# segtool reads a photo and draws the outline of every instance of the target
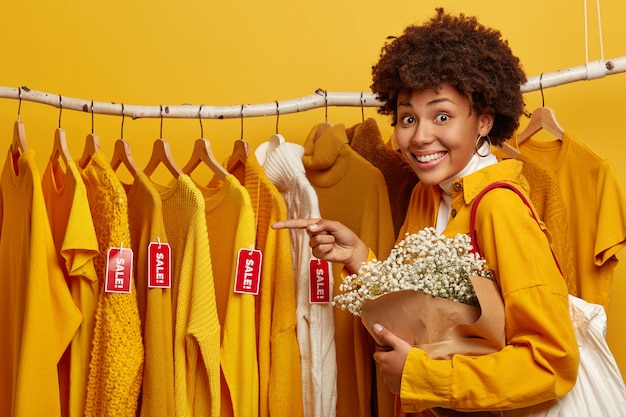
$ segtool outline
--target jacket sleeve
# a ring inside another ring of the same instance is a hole
[[[506,346],[498,352],[476,357],[455,354],[451,360],[433,360],[423,351],[414,347],[410,352],[404,366],[401,389],[401,399],[404,412],[414,412],[434,407],[450,408],[462,411],[479,410],[503,410],[527,407],[563,396],[572,388],[576,381],[579,359],[579,352],[568,310],[567,288],[550,249],[549,242],[540,224],[532,218],[530,210],[514,192],[504,189],[496,189],[486,194],[479,206],[476,223],[478,247],[494,272],[501,288],[505,307]]]

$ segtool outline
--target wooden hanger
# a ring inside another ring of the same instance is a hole
[[[52,153],[51,154],[50,159],[53,164],[58,164],[60,159],[66,164],[72,160],[71,156],[67,147],[65,131],[61,128],[57,128],[55,131]]]
[[[182,170],[185,174],[190,175],[195,168],[201,163],[205,163],[219,179],[223,181],[229,173],[216,159],[213,154],[211,149],[210,142],[206,139],[200,138],[195,141],[192,154],[189,160]]]
[[[112,159],[110,165],[115,172],[120,165],[121,164],[125,164],[124,165],[131,175],[134,177],[140,170],[134,161],[130,150],[130,146],[128,142],[124,139],[118,139],[114,145],[114,150]]]
[[[174,160],[171,154],[169,143],[164,138],[159,138],[154,142],[151,157],[143,171],[149,178],[154,172],[161,162],[176,179],[183,173]]]
[[[526,127],[518,136],[517,140],[519,146],[535,134],[542,129],[546,130],[558,139],[563,140],[564,130],[559,123],[554,110],[548,107],[539,107],[533,111],[530,121]]]
[[[78,164],[81,168],[85,168],[91,159],[93,155],[100,150],[100,145],[98,136],[92,133],[91,133],[86,136],[85,145],[83,151],[83,153],[79,159]]]
[[[24,124],[19,120],[14,123],[14,129],[12,142],[11,147],[11,151],[13,155],[20,155],[28,149],[25,132]]]
[[[233,151],[227,165],[227,171],[232,174],[236,168],[240,165],[245,165],[247,159],[250,154],[248,142],[242,139],[234,141]]]

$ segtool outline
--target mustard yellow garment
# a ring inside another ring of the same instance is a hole
[[[130,235],[128,221],[128,204],[126,195],[121,183],[112,169],[106,156],[101,150],[92,155],[91,159],[82,172],[99,246],[99,254],[93,259],[98,277],[100,291],[96,311],[96,318],[88,382],[85,415],[94,417],[115,416],[135,416],[137,409],[143,374],[144,352],[136,293],[136,284],[132,281],[130,293],[108,293],[104,291],[107,262],[107,253],[110,247],[130,247]]]
[[[172,186],[164,190],[157,186],[161,195],[164,221],[168,240],[172,248],[172,272],[173,276],[172,291],[172,311],[174,323],[174,349],[175,407],[176,417],[191,416],[202,417],[207,416],[218,417],[220,413],[220,325],[217,314],[211,257],[204,210],[204,199],[189,176],[183,174],[179,176]]]
[[[0,405],[0,415],[18,417],[50,416],[55,417],[61,415],[59,384],[57,365],[81,323],[81,315],[73,301],[57,257],[45,207],[41,184],[41,179],[33,150],[26,150],[18,159],[14,168],[11,151],[7,155],[0,180],[0,260],[3,266],[3,272],[1,276],[2,290],[0,294]]]
[[[311,129],[304,144],[305,150],[303,158],[307,177],[317,193],[322,217],[341,222],[355,232],[373,251],[379,259],[386,259],[395,241],[392,216],[385,179],[380,171],[350,147],[343,124],[339,124],[328,128],[316,139],[317,125]],[[394,415],[393,397],[379,379],[377,390],[371,390],[374,383],[373,344],[359,319],[348,312],[335,308],[335,336],[337,363],[337,417],[368,417],[372,415],[387,416]],[[340,278],[343,265],[333,263],[333,275]],[[339,293],[340,279],[334,279],[334,295]]]
[[[252,153],[245,161],[244,178],[236,177],[242,182],[249,194],[255,215],[256,231],[256,249],[261,250],[263,256],[259,294],[256,298],[257,341],[259,369],[259,415],[263,417],[276,416],[303,416],[304,412],[302,394],[302,386],[299,348],[296,336],[296,299],[289,230],[273,230],[270,225],[287,217],[287,207],[284,199],[276,187],[269,179]]]
[[[57,254],[74,302],[82,313],[82,322],[59,366],[60,383],[63,415],[71,417],[84,417],[88,377],[92,346],[96,309],[99,291],[98,279],[94,266],[94,258],[98,253],[98,243],[89,206],[86,188],[76,163],[69,160],[64,173],[59,163],[48,163],[42,177],[42,188]]]
[[[162,204],[159,194],[146,175],[138,170],[131,186],[127,187],[129,228],[132,248],[135,255],[135,278],[139,312],[141,320],[145,351],[144,369],[140,407],[140,416],[151,417],[169,417],[175,415],[174,384],[173,334],[171,295],[171,289],[148,288],[148,246],[151,242],[167,244],[168,240],[164,225]]]
[[[551,169],[556,173],[567,209],[569,232],[567,238],[571,243],[574,264],[576,272],[578,296],[589,302],[598,304],[608,307],[614,272],[618,259],[614,255],[626,245],[626,192],[609,160],[597,155],[581,141],[566,131],[562,139],[546,142],[530,138],[519,147],[525,156]]]
[[[572,388],[576,380],[579,357],[578,348],[569,316],[567,287],[554,261],[547,238],[542,229],[532,217],[529,209],[514,192],[504,189],[495,189],[486,194],[479,206],[476,223],[478,247],[494,272],[501,289],[505,306],[506,346],[501,351],[478,357],[456,355],[450,360],[433,360],[422,350],[414,347],[407,357],[402,377],[401,398],[403,410],[413,412],[435,407],[453,408],[464,411],[474,409],[516,409],[547,401],[563,395]],[[470,208],[475,196],[491,182],[504,180],[527,192],[527,184],[521,173],[522,165],[519,161],[509,160],[484,168],[452,183],[452,217],[443,234],[450,237],[460,233],[468,233]],[[414,190],[404,230],[412,233],[435,224],[439,199],[439,186],[426,186],[420,183]]]
[[[221,416],[252,417],[259,415],[259,378],[256,345],[255,296],[251,294],[240,294],[234,292],[237,258],[240,249],[248,250],[255,242],[255,217],[248,192],[233,175],[228,175],[222,184],[211,188],[198,186],[205,199],[205,212],[210,245],[215,287],[217,310],[221,325],[221,338],[220,361],[222,370],[221,387]]]

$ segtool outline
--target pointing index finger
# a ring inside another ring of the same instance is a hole
[[[273,229],[305,229],[310,225],[318,223],[320,219],[286,219],[288,220],[279,221],[271,225]]]

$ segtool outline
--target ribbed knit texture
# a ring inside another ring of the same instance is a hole
[[[220,413],[220,325],[217,312],[210,250],[205,217],[205,206],[203,197],[189,176],[182,174],[169,190],[161,193],[164,220],[168,240],[172,248],[172,267],[173,277],[172,298],[174,330],[175,415],[179,417],[188,416],[202,417],[207,416],[218,417]]]
[[[262,251],[263,259],[259,294],[256,298],[256,309],[260,390],[259,405],[259,413],[260,417],[279,416],[303,416],[302,387],[299,350],[296,335],[296,301],[289,232],[285,229],[275,230],[270,227],[274,222],[285,219],[287,215],[286,202],[269,179],[252,153],[246,160],[244,185],[249,193],[256,217],[256,248]]]
[[[198,187],[204,196],[207,227],[209,234],[218,315],[222,326],[220,360],[222,368],[221,403],[220,417],[236,416],[241,417],[259,416],[259,369],[256,348],[255,298],[254,294],[239,294],[234,292],[237,260],[240,249],[248,250],[255,243],[254,213],[248,192],[233,175],[228,175],[222,183],[212,188]]]
[[[98,253],[98,243],[89,206],[86,188],[76,163],[70,160],[66,164],[65,173],[60,169],[61,165],[48,162],[42,178],[42,186],[47,211],[57,255],[73,299],[82,314],[82,323],[73,338],[70,347],[65,353],[58,367],[60,382],[62,415],[72,417],[83,417],[85,413],[85,405],[97,302],[99,292],[98,279],[94,266],[94,258]]]
[[[14,169],[12,155],[8,151],[0,182],[0,260],[4,268],[0,278],[3,290],[0,294],[0,395],[0,415],[16,417],[55,417],[61,415],[57,364],[79,326],[81,316],[72,299],[56,255],[45,206],[41,185],[41,179],[33,149],[23,153],[16,162],[17,174]]]
[[[331,417],[336,415],[337,387],[337,375],[336,352],[334,337],[335,331],[333,306],[330,304],[310,303],[310,284],[311,278],[309,264],[313,257],[309,243],[309,237],[305,230],[297,229],[290,229],[294,274],[296,281],[296,290],[297,338],[300,349],[304,406],[305,416],[310,417],[320,416]],[[287,205],[289,218],[320,218],[319,204],[316,192],[306,177],[302,157],[305,149],[299,144],[286,142],[281,144],[266,155],[263,167],[268,177],[276,186],[284,198]],[[327,291],[331,292],[334,284],[333,274],[331,269]]]
[[[321,214],[324,218],[340,221],[352,230],[372,249],[379,259],[386,259],[395,241],[391,211],[385,179],[380,171],[349,146],[344,126],[340,124],[328,128],[315,140],[316,125],[312,128],[304,144],[305,152],[303,159],[307,177],[317,192]],[[374,382],[373,346],[359,318],[352,316],[349,312],[335,309],[335,338],[338,368],[337,383],[338,388],[337,415],[341,417],[367,417],[378,412],[380,416],[393,415],[393,398],[388,390],[380,392],[382,397],[376,399],[379,405],[378,411],[372,410],[373,398],[372,386]],[[341,277],[342,264],[333,264],[334,277]],[[341,281],[336,278],[334,292],[338,294]]]
[[[131,293],[108,293],[104,291],[105,275],[108,249],[112,247],[130,247],[127,198],[121,183],[112,169],[104,153],[100,151],[93,154],[92,158],[82,173],[86,187],[100,252],[94,259],[100,290],[96,313],[96,318],[85,409],[85,416],[104,417],[135,416],[137,409],[143,374],[144,350],[137,301],[135,283],[131,283]]]
[[[171,289],[148,288],[148,245],[152,242],[168,243],[163,216],[161,200],[157,190],[144,173],[140,171],[135,175],[133,184],[128,190],[128,212],[131,243],[135,257],[135,278],[139,311],[141,319],[145,351],[145,358],[140,407],[140,417],[169,417],[175,415],[174,382],[173,334],[171,296]]]
[[[384,143],[375,119],[369,118],[364,121],[346,129],[346,133],[350,147],[380,170],[384,177],[387,187],[395,234],[396,238],[404,222],[412,190],[419,180],[416,174],[400,153],[394,150]]]

